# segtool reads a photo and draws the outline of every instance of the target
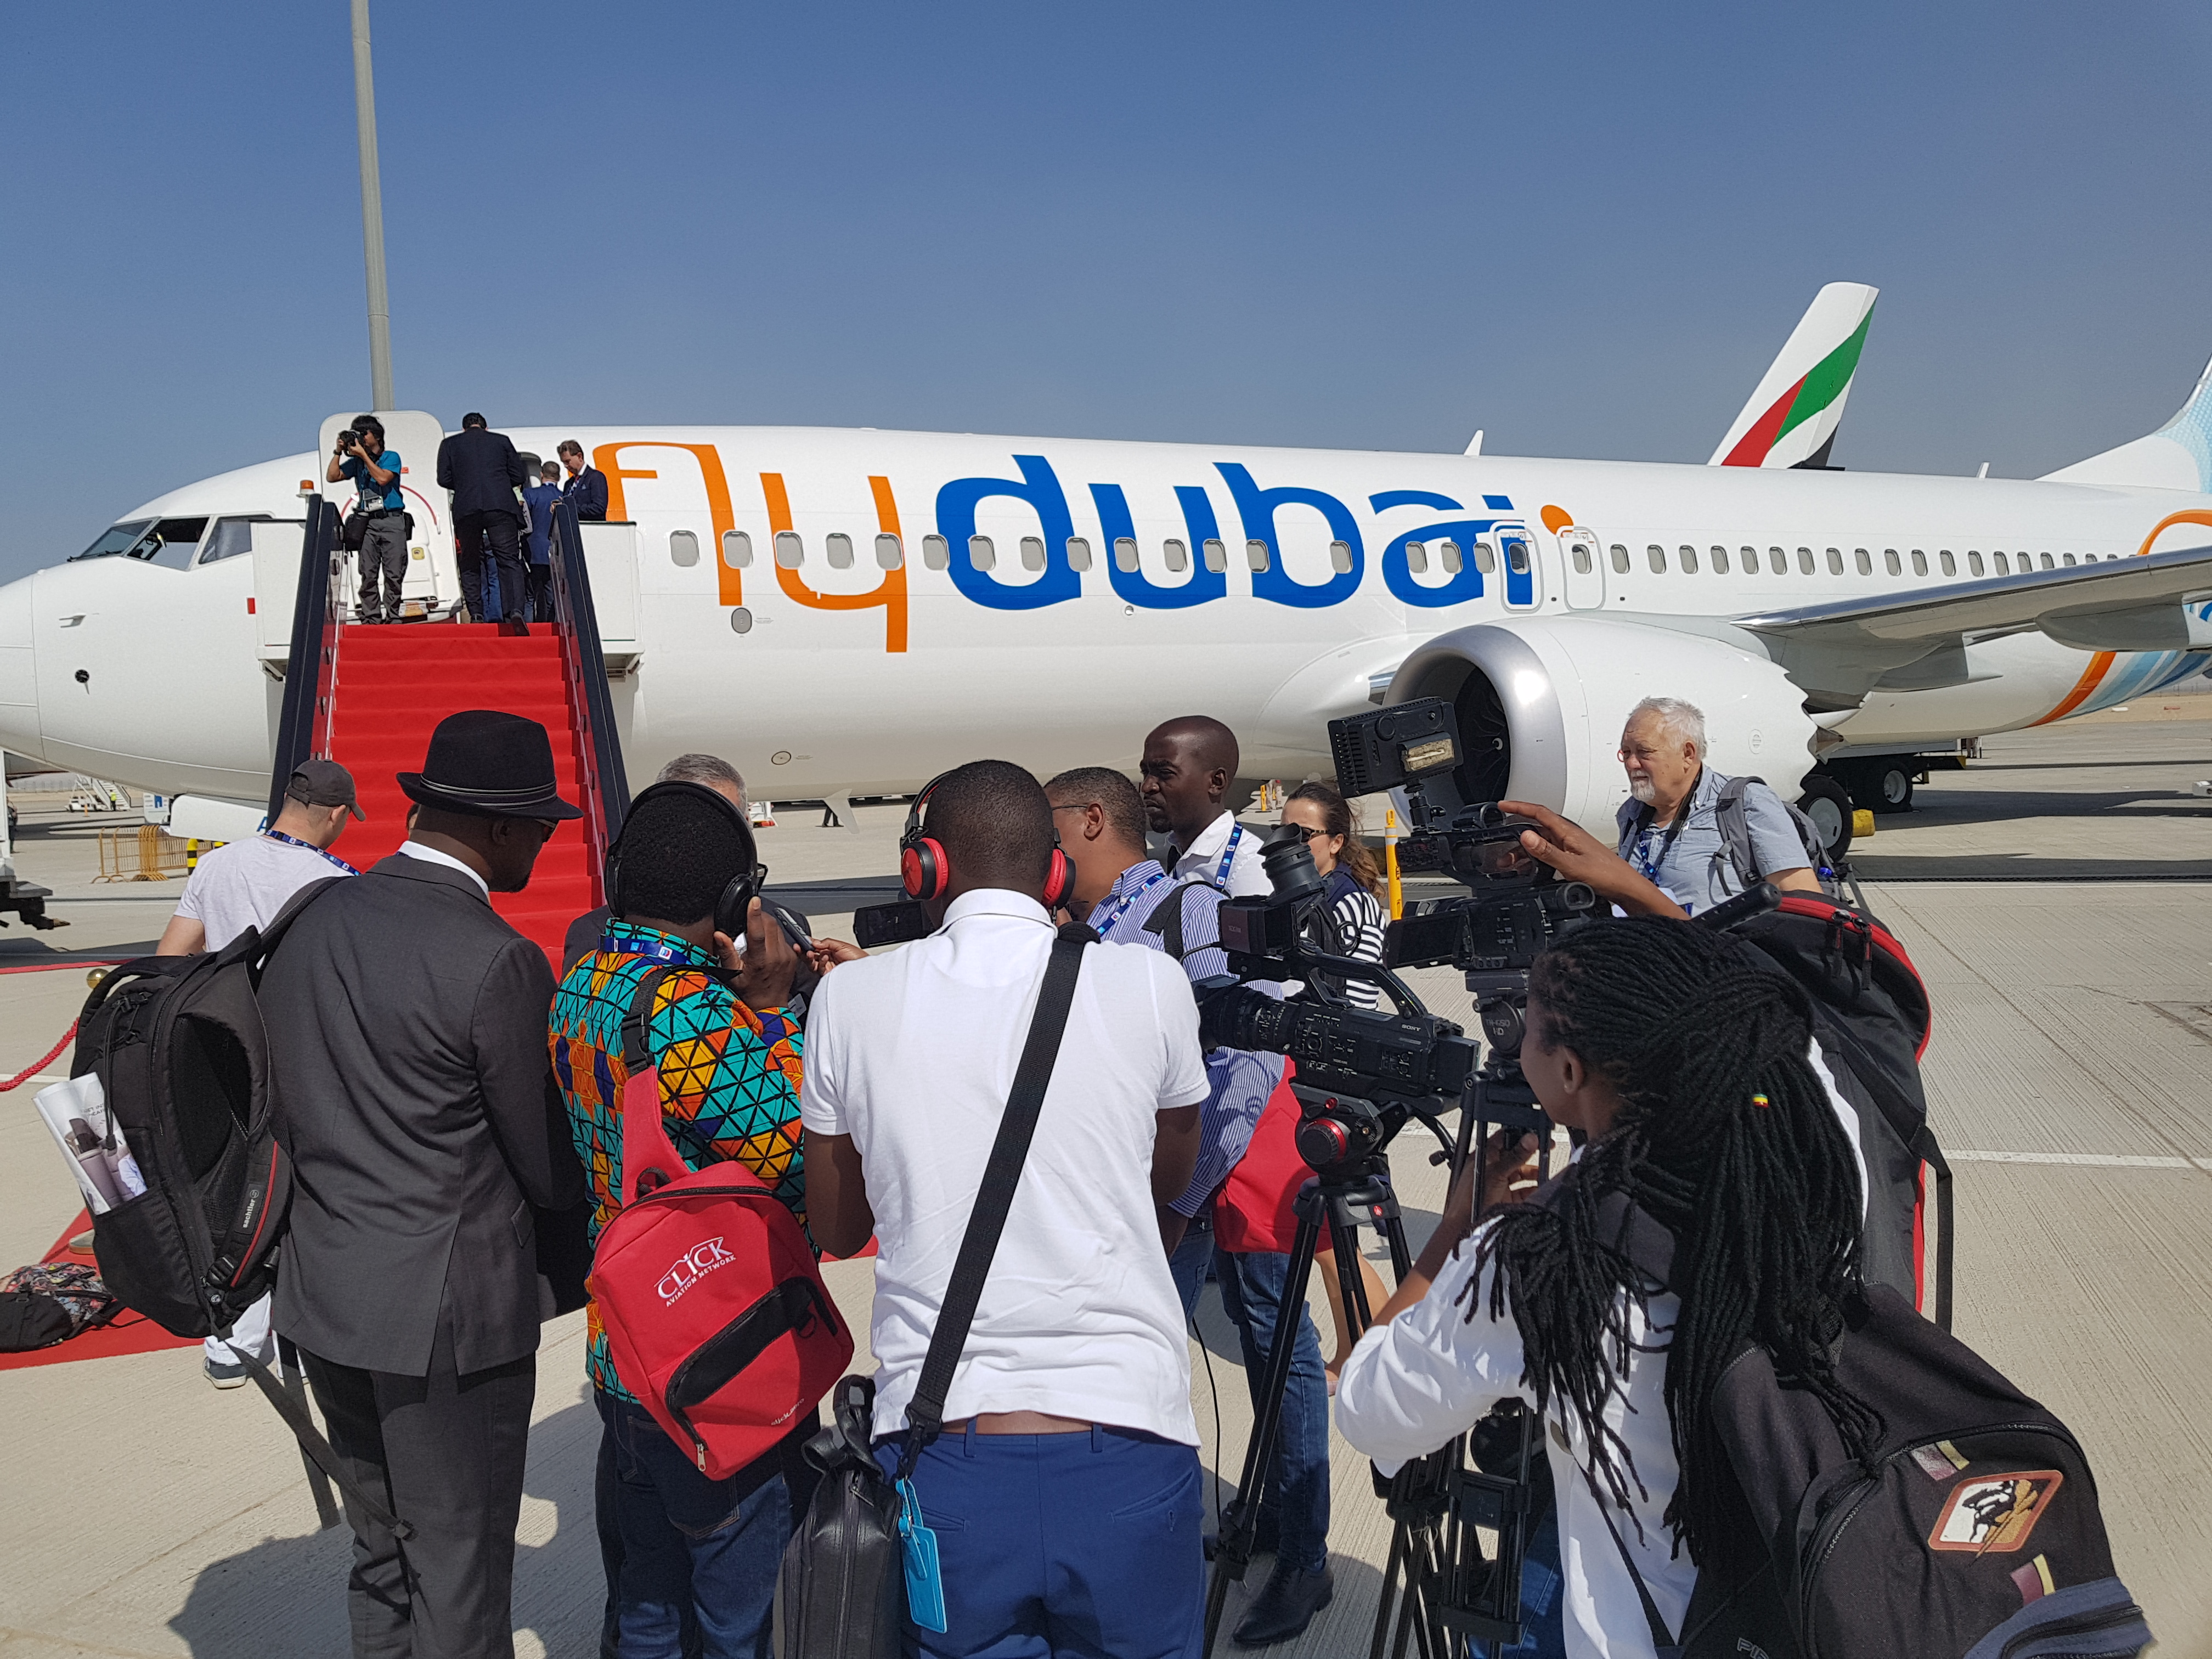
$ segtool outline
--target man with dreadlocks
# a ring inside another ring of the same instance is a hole
[[[1700,1567],[1729,1559],[1738,1498],[1707,1409],[1723,1368],[1754,1342],[1821,1400],[1854,1452],[1871,1446],[1879,1422],[1837,1382],[1827,1344],[1841,1328],[1843,1299],[1859,1273],[1863,1198],[1854,1152],[1808,1055],[1811,1012],[1796,984],[1760,970],[1729,937],[1667,920],[1595,922],[1565,937],[1534,965],[1522,1064],[1547,1113],[1584,1141],[1571,1170],[1519,1205],[1511,1201],[1534,1146],[1492,1143],[1477,1204],[1475,1160],[1455,1188],[1438,1231],[1343,1369],[1337,1401],[1339,1426],[1351,1443],[1388,1469],[1437,1448],[1508,1398],[1529,1401],[1543,1419],[1557,1494],[1566,1582],[1565,1646],[1571,1659],[1644,1659],[1658,1646],[1637,1588],[1639,1577],[1668,1631],[1679,1633]]]

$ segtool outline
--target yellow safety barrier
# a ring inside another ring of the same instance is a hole
[[[99,838],[100,872],[94,882],[154,881],[171,879],[187,873],[185,842],[170,836],[158,825],[143,824],[134,831],[101,830]]]
[[[1389,905],[1390,919],[1396,920],[1402,918],[1402,896],[1397,847],[1401,834],[1395,811],[1394,807],[1386,811],[1385,844]]]

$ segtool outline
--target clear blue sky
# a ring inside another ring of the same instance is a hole
[[[1701,461],[1820,283],[1863,280],[1884,290],[1835,459],[1858,467],[2029,476],[2153,429],[2179,405],[2212,348],[2211,13],[2177,0],[2124,4],[1334,5],[481,5],[374,0],[398,400],[445,419],[480,406],[497,425],[613,420],[819,423],[1456,451],[1482,426],[1492,453]],[[138,501],[198,477],[309,447],[324,414],[367,403],[368,374],[346,0],[160,7],[127,1],[14,11],[0,97],[1,577],[65,557]]]

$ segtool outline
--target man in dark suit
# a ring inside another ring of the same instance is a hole
[[[544,952],[492,911],[489,894],[524,889],[544,840],[579,810],[560,798],[546,730],[522,716],[478,709],[453,714],[435,728],[422,770],[398,777],[419,809],[400,851],[316,898],[286,935],[261,986],[282,1132],[297,1182],[276,1291],[276,1328],[299,1346],[334,1445],[360,1484],[414,1530],[406,1541],[347,1505],[356,1539],[349,1589],[355,1654],[364,1659],[506,1659],[512,1654],[510,1589],[542,1310],[532,1206],[567,1210],[585,1195],[544,1042],[554,979]]]
[[[605,521],[609,504],[609,486],[605,473],[586,465],[580,442],[568,439],[556,447],[559,457],[568,475],[562,485],[562,495],[574,506],[580,521]]]
[[[499,610],[488,606],[483,589],[482,562],[487,547],[495,567],[499,592],[507,600],[504,632],[526,633],[528,580],[520,547],[521,510],[517,491],[527,483],[526,465],[506,434],[490,432],[482,413],[465,414],[461,432],[443,439],[438,454],[436,483],[452,491],[460,580],[472,620],[502,622]]]

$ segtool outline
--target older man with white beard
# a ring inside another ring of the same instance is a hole
[[[1628,776],[1632,797],[1618,811],[1620,855],[1692,914],[1719,903],[1748,886],[1728,854],[1719,815],[1729,778],[1705,765],[1706,738],[1704,716],[1698,708],[1678,698],[1649,697],[1636,705],[1625,726],[1619,756]],[[1756,875],[1779,889],[1819,892],[1820,880],[1807,861],[1806,846],[1789,811],[1771,787],[1753,779],[1741,788],[1741,806]]]

